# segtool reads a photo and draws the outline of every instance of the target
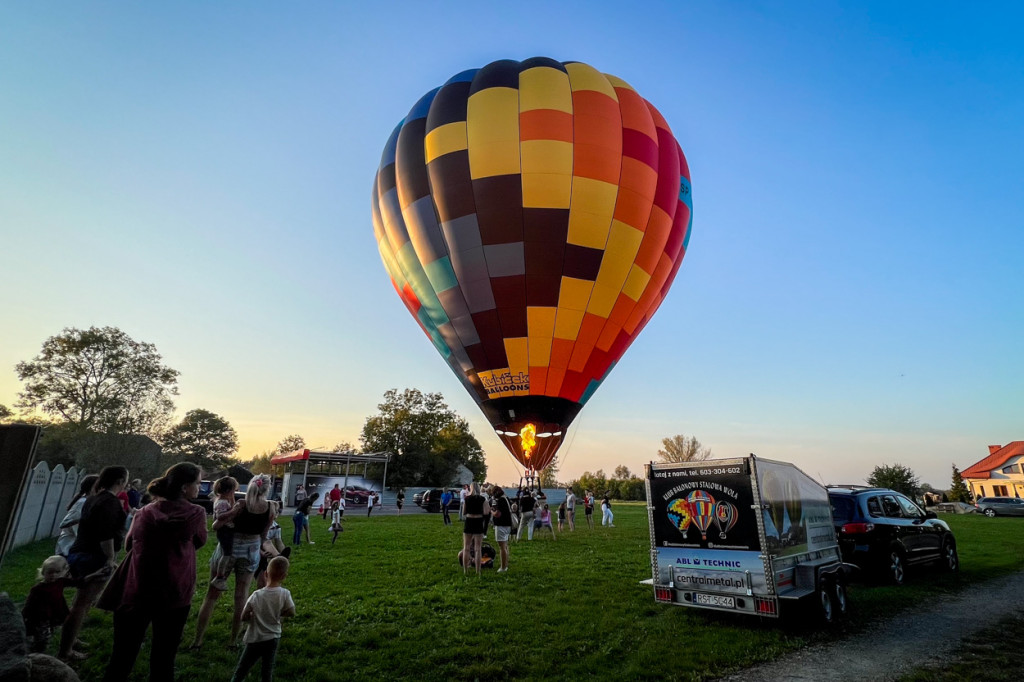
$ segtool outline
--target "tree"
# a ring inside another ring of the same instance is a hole
[[[592,473],[587,471],[578,479],[570,483],[569,485],[577,495],[581,495],[585,490],[589,490],[596,495],[600,495],[609,490],[609,482],[602,469]]]
[[[162,444],[166,455],[174,459],[192,462],[207,470],[217,470],[225,468],[231,464],[238,449],[238,438],[237,433],[224,418],[207,410],[196,409],[188,412],[182,421],[170,429],[163,438]]]
[[[898,464],[876,466],[867,480],[868,484],[872,486],[892,489],[914,499],[919,495],[920,485],[918,478],[909,467]]]
[[[949,501],[954,502],[958,502],[971,503],[971,495],[958,467],[954,464],[952,467],[952,487],[948,494]]]
[[[614,475],[614,479],[625,480],[631,478],[631,473],[628,467],[624,465],[620,465],[615,468]]]
[[[13,412],[3,404],[0,404],[0,422],[8,420],[13,417]]]
[[[445,486],[452,483],[459,464],[466,466],[477,480],[482,480],[486,473],[482,449],[470,430],[467,422],[448,407],[440,393],[423,393],[416,389],[406,389],[400,393],[395,388],[384,393],[384,401],[378,405],[378,414],[367,418],[360,436],[363,452],[391,452],[394,456],[388,466],[387,473],[389,482],[398,487],[417,485]]]
[[[267,451],[256,455],[249,460],[245,462],[246,468],[254,474],[273,474],[271,460],[275,453]]]
[[[702,461],[710,458],[712,454],[711,450],[703,446],[695,436],[688,437],[682,434],[662,439],[663,449],[658,450],[658,455],[663,462],[678,463],[683,462]]]
[[[555,459],[544,468],[539,474],[538,484],[543,488],[556,488],[561,487],[558,482],[557,475],[559,469],[557,459]]]
[[[171,396],[176,395],[179,372],[161,363],[162,359],[153,344],[135,341],[119,329],[111,327],[92,327],[86,330],[67,328],[44,342],[40,354],[28,362],[19,362],[15,368],[19,378],[25,385],[19,396],[18,407],[42,412],[83,428],[98,432],[159,434],[170,420],[174,407]]]
[[[303,436],[293,434],[286,437],[279,442],[272,454],[280,454],[302,449],[305,449],[306,445]]]
[[[347,441],[342,441],[334,446],[331,450],[332,453],[336,453],[343,454],[351,452],[356,454],[357,450],[352,444]]]

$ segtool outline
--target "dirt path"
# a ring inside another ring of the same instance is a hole
[[[890,620],[875,624],[866,632],[832,643],[810,647],[769,663],[749,668],[721,679],[725,681],[764,682],[781,680],[836,681],[850,682],[857,680],[893,680],[923,665],[937,663],[949,657],[963,638],[1013,613],[1024,612],[1024,573],[1017,573],[1010,576],[970,587],[959,593],[941,598],[930,607],[901,614]]]

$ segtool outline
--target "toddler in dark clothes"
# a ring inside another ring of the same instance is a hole
[[[41,653],[45,651],[55,628],[63,624],[69,613],[69,609],[64,596],[64,589],[71,587],[67,560],[63,556],[55,555],[46,559],[38,571],[38,583],[31,588],[22,612],[30,648],[33,653]]]

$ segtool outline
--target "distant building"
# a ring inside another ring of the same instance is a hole
[[[1024,497],[1024,441],[1014,441],[1004,446],[996,445],[989,445],[989,456],[960,472],[975,500],[979,497]]]

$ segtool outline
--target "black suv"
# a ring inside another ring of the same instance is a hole
[[[908,566],[935,562],[939,562],[944,570],[954,572],[960,568],[955,539],[947,523],[937,518],[935,512],[926,512],[905,496],[890,489],[853,486],[829,486],[828,490],[838,539],[844,561],[856,564],[864,570],[897,585],[903,584]]]
[[[420,506],[432,513],[439,513],[441,510],[441,498],[443,493],[443,489],[432,489],[425,492],[421,499]],[[460,503],[459,497],[457,491],[452,491],[452,499],[448,505],[449,511],[458,511]]]

